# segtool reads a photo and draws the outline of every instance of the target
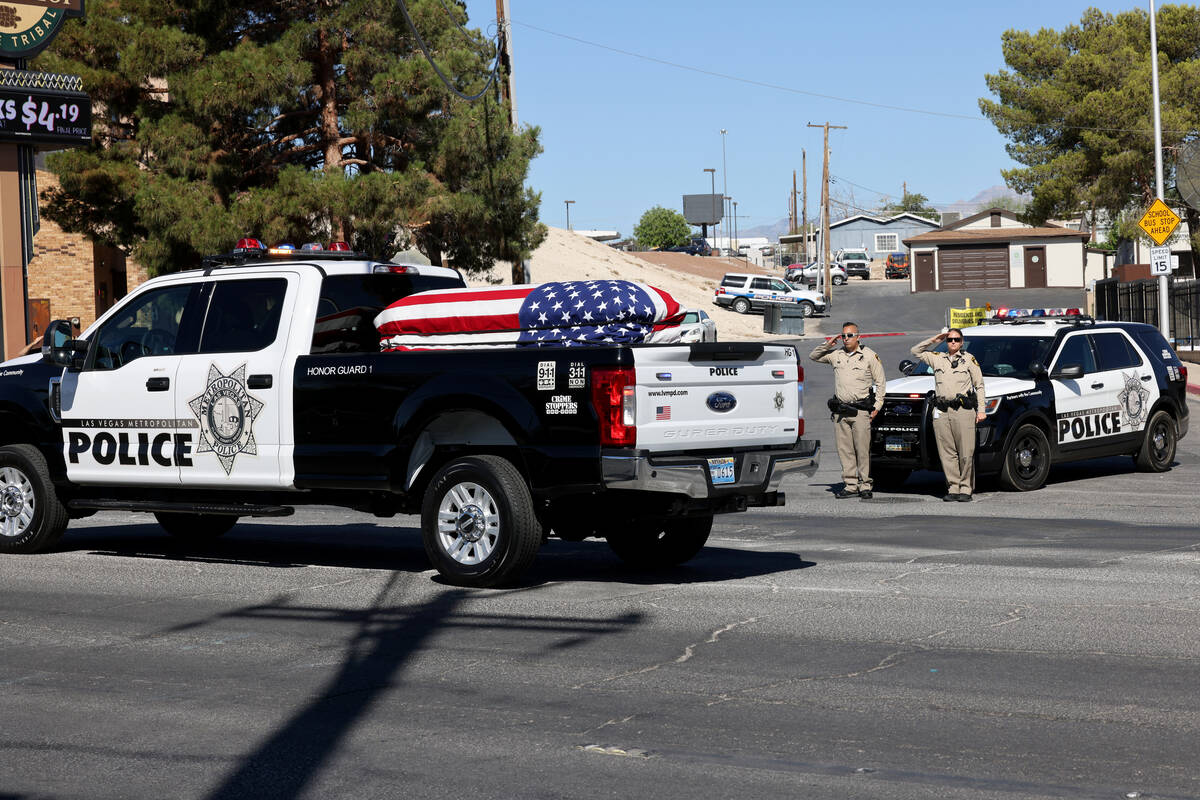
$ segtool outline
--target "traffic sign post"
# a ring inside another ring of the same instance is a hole
[[[1166,276],[1171,272],[1170,255],[1170,249],[1167,247],[1155,247],[1150,249],[1150,269],[1151,275],[1158,276]]]
[[[1139,220],[1138,225],[1158,246],[1162,246],[1171,236],[1175,232],[1181,221],[1180,217],[1160,199],[1156,199]]]

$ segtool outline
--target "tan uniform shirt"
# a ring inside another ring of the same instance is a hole
[[[874,408],[877,412],[883,406],[885,390],[885,377],[882,364],[877,354],[872,350],[861,345],[852,353],[832,340],[816,346],[810,354],[810,358],[817,362],[830,364],[834,367],[835,387],[835,394],[838,400],[848,403],[868,398],[871,387],[875,387],[875,399]]]
[[[936,335],[923,341],[911,348],[911,353],[923,362],[931,366],[935,377],[935,393],[938,398],[945,400],[953,400],[960,394],[966,395],[973,387],[977,398],[976,413],[982,413],[986,405],[986,398],[981,370],[974,356],[964,351],[953,357],[943,352],[934,352],[932,348],[936,346]]]

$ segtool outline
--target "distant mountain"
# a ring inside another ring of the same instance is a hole
[[[1003,185],[994,185],[979,192],[968,200],[962,200],[954,203],[937,206],[940,212],[958,212],[962,218],[977,213],[985,203],[998,197],[1012,199],[1020,203],[1028,203],[1032,198],[1018,193]],[[773,242],[777,242],[780,236],[788,233],[788,219],[784,218],[774,223],[739,230],[739,238],[764,237]]]
[[[1026,195],[1022,195],[1003,185],[995,185],[979,192],[970,199],[945,205],[938,206],[938,210],[944,212],[957,212],[963,217],[977,213],[984,204],[996,198],[1002,198],[1011,199],[1023,204],[1029,203],[1032,198]]]

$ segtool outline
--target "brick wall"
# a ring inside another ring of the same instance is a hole
[[[34,257],[28,268],[28,295],[31,300],[49,299],[51,319],[79,317],[82,329],[86,327],[115,301],[147,279],[146,269],[128,259],[118,250],[93,243],[80,234],[65,233],[59,226],[42,215],[40,229],[34,240]],[[39,192],[59,184],[52,173],[38,169],[37,184]]]

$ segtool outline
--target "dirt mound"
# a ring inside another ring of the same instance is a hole
[[[778,338],[762,332],[763,318],[761,314],[741,315],[712,304],[713,290],[724,272],[760,270],[747,268],[731,260],[703,258],[675,253],[645,254],[676,266],[674,262],[680,260],[696,262],[694,269],[675,268],[653,263],[634,254],[620,251],[573,232],[550,227],[547,239],[532,255],[530,266],[533,282],[619,279],[644,282],[670,293],[683,307],[706,310],[716,322],[719,336],[722,340]],[[507,274],[495,269],[492,281],[509,282]]]

